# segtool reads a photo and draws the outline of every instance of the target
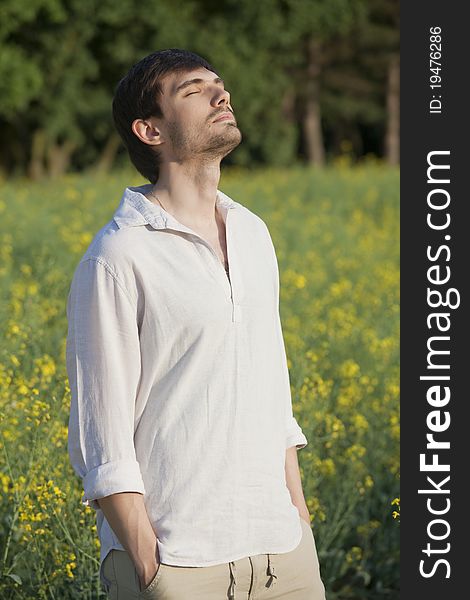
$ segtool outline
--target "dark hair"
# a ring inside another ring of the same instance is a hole
[[[176,49],[166,49],[154,52],[134,64],[128,72],[119,82],[115,90],[112,105],[114,124],[128,151],[130,159],[136,168],[146,179],[155,184],[158,178],[159,166],[161,159],[158,151],[153,147],[141,141],[132,130],[131,125],[135,119],[147,119],[152,116],[162,118],[163,114],[159,101],[162,94],[162,80],[167,74],[186,72],[201,67],[205,68],[219,75],[207,61],[195,53],[186,50]]]

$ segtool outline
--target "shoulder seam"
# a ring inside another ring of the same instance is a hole
[[[118,275],[116,273],[112,268],[105,260],[100,257],[94,257],[92,256],[85,259],[80,262],[83,263],[90,261],[93,261],[102,265],[105,269],[113,278],[119,287],[123,292],[134,309],[137,309],[137,306],[135,302],[124,285],[119,279]]]

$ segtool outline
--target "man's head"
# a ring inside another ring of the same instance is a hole
[[[169,49],[152,53],[134,65],[116,87],[112,108],[116,128],[128,150],[131,161],[140,173],[153,184],[158,180],[159,165],[166,161],[184,162],[189,160],[208,161],[220,160],[239,144],[242,138],[230,105],[230,95],[224,88],[224,83],[212,66],[200,56],[188,51],[176,49]],[[213,121],[223,114],[230,115],[231,119]]]

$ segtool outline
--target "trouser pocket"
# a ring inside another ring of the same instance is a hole
[[[161,578],[165,566],[160,563],[156,573],[148,585],[144,590],[140,591],[140,583],[138,574],[134,564],[128,553],[122,550],[113,549],[108,554],[103,562],[102,571],[103,578],[110,600],[137,600],[146,598],[150,598],[152,594],[156,589]]]
[[[160,562],[156,572],[156,573],[146,588],[139,592],[139,596],[142,598],[145,598],[154,591],[157,586],[162,574],[162,568],[163,566]],[[139,590],[139,580],[136,572],[137,585]]]

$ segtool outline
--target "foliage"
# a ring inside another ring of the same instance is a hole
[[[261,216],[267,222],[277,251],[281,280],[281,313],[291,381],[294,412],[310,443],[297,453],[328,599],[396,599],[399,571],[399,526],[391,511],[391,500],[399,495],[399,237],[398,171],[371,164],[352,169],[344,157],[336,166],[322,171],[305,169],[224,170],[219,188]],[[0,356],[0,490],[0,597],[6,599],[77,599],[105,597],[98,578],[99,551],[94,510],[81,506],[81,484],[70,467],[67,454],[67,429],[70,394],[65,369],[66,299],[74,268],[96,232],[111,217],[126,186],[143,183],[137,175],[122,172],[105,178],[68,175],[59,181],[32,184],[20,179],[0,187],[0,278],[1,282],[0,327],[4,342]]]
[[[386,66],[390,50],[398,51],[397,18],[399,1],[341,0],[265,0],[254,2],[247,0],[147,0],[144,10],[138,0],[32,0],[2,0],[0,27],[0,169],[5,175],[24,174],[36,179],[48,174],[81,170],[103,164],[103,156],[111,156],[117,166],[128,157],[114,129],[111,114],[111,102],[116,85],[134,63],[157,49],[181,47],[201,54],[223,74],[245,142],[226,160],[231,165],[265,164],[287,166],[306,156],[306,143],[302,128],[305,118],[305,99],[309,94],[309,66],[305,47],[311,36],[321,44],[320,105],[328,155],[339,156],[344,139],[351,142],[355,157],[370,153],[383,155],[382,138],[384,134]]]

